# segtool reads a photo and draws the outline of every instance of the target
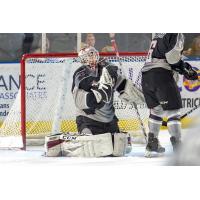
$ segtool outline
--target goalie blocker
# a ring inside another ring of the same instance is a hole
[[[96,135],[82,135],[69,133],[65,133],[63,134],[59,134],[47,136],[45,138],[45,156],[54,157],[62,156],[69,157],[101,157],[113,155],[114,156],[124,156],[127,151],[130,151],[130,143],[128,146],[128,135],[124,133],[115,133],[113,136],[114,139],[112,143],[112,137],[111,133],[107,133]]]

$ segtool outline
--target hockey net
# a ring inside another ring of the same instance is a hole
[[[76,53],[62,53],[60,54],[30,54],[24,55],[21,61],[21,85],[17,96],[9,113],[0,129],[0,147],[25,148],[27,139],[31,138],[35,139],[40,138],[53,133],[68,132],[77,132],[75,119],[76,115],[76,110],[71,92],[73,74],[77,68],[81,66]],[[121,130],[132,134],[141,135],[141,121],[139,121],[138,116],[145,126],[147,129],[147,119],[149,115],[149,112],[145,105],[136,105],[140,115],[137,114],[133,105],[128,105],[120,100],[119,101],[117,92],[114,98],[114,105],[116,110],[116,114],[119,119],[119,125]],[[126,77],[136,83],[137,79],[146,57],[146,53],[120,53],[120,57]],[[113,53],[104,53],[99,56],[105,57],[115,65],[119,65],[119,61]]]

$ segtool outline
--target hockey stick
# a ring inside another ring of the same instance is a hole
[[[199,108],[200,108],[200,105],[194,107],[193,108],[181,116],[180,119],[181,121],[183,119],[192,113]],[[162,126],[167,126],[167,122],[165,121],[163,121],[162,124]]]
[[[122,62],[121,62],[118,49],[115,39],[115,35],[114,33],[110,33],[109,35],[111,40],[111,43],[116,55],[116,57],[119,63],[120,67],[121,73],[125,75],[123,68]],[[146,143],[147,141],[147,135],[146,133],[144,124],[140,116],[136,103],[133,102],[133,105],[136,111],[137,116],[139,120],[141,129],[142,129],[143,134],[145,138]]]

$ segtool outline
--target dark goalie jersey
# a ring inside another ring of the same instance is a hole
[[[106,103],[102,106],[101,104],[97,105],[93,99],[95,98],[90,98],[91,93],[91,89],[100,79],[101,74],[104,67],[108,67],[112,70],[118,74],[115,86],[116,89],[118,86],[125,79],[119,74],[118,69],[118,67],[113,65],[105,60],[104,60],[98,63],[98,67],[93,71],[88,67],[90,66],[82,66],[78,69],[75,72],[73,76],[72,92],[74,100],[76,107],[76,116],[84,116],[94,120],[102,122],[107,123],[112,121],[115,115],[113,104],[113,99],[108,103]]]
[[[181,55],[183,50],[184,44],[184,35],[181,33],[169,33],[163,34],[159,33],[161,34],[156,34],[151,43],[147,58],[144,66],[142,70],[144,72],[150,70],[154,68],[158,68],[160,67],[169,70],[171,70],[172,67],[177,65],[178,66],[181,61]]]

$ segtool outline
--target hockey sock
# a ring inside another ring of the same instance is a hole
[[[154,137],[158,137],[158,136],[162,122],[162,118],[158,116],[151,114],[150,115],[148,124],[149,128],[149,132],[154,134]]]

